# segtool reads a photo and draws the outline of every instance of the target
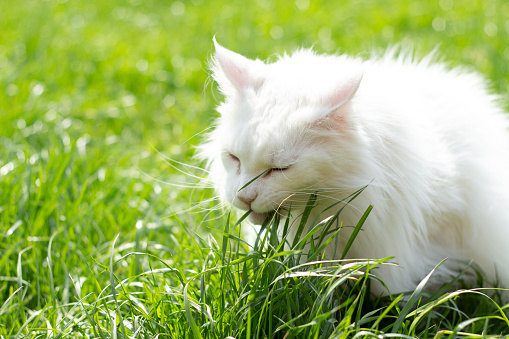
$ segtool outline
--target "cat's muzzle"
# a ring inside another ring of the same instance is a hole
[[[273,214],[273,212],[261,213],[251,210],[251,212],[248,217],[248,218],[253,224],[258,225],[262,225],[268,216],[269,216]]]

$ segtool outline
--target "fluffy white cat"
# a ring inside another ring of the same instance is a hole
[[[369,204],[375,206],[349,252],[348,257],[376,259],[391,256],[400,265],[383,267],[374,272],[387,284],[391,293],[410,291],[444,258],[450,258],[434,276],[440,282],[446,282],[459,269],[454,259],[475,261],[485,272],[489,281],[509,288],[509,147],[508,120],[500,104],[500,98],[490,93],[484,79],[477,74],[460,69],[449,69],[442,64],[434,63],[431,56],[416,62],[409,56],[389,52],[385,56],[364,60],[344,55],[318,55],[308,49],[302,49],[271,63],[248,59],[221,46],[214,39],[216,51],[212,67],[213,75],[226,99],[218,108],[220,115],[200,154],[208,161],[211,178],[221,198],[242,210],[252,210],[250,218],[255,224],[263,221],[267,214],[279,209],[283,213],[291,206],[292,216],[297,216],[307,202],[310,193],[318,192],[317,207],[311,220],[330,216],[335,210],[319,213],[363,186],[369,185],[339,216],[344,225],[355,225]],[[347,227],[339,233],[339,244],[343,246],[349,237]],[[242,190],[245,184],[264,171],[263,175]],[[379,285],[374,292],[386,293]],[[334,252],[331,247],[326,253],[330,258]]]

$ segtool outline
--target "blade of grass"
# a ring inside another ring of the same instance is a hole
[[[413,292],[398,316],[393,326],[391,331],[397,333],[403,322],[420,297],[423,290],[428,281],[431,276],[435,271],[446,259],[444,259],[437,265],[435,267],[418,285],[416,289]]]
[[[23,287],[22,266],[22,254],[31,249],[33,247],[29,246],[31,247],[26,248],[19,252],[18,256],[17,269],[17,277],[18,289],[22,288]],[[18,294],[19,314],[21,315],[22,323],[26,322],[26,318],[25,309],[24,305],[23,300],[25,294],[24,291],[20,291],[22,292]]]
[[[126,331],[124,325],[123,318],[120,310],[120,306],[118,302],[117,296],[115,279],[114,272],[114,262],[115,244],[121,234],[119,232],[115,238],[112,243],[110,251],[110,258],[109,268],[110,272],[109,277],[110,275],[110,280],[111,294],[114,300],[115,308],[115,312],[118,317],[123,337],[127,339]],[[112,321],[115,323],[115,320]]]
[[[54,282],[53,269],[52,254],[51,256],[52,251],[52,247],[53,241],[58,232],[55,232],[51,237],[48,246],[48,254],[47,258],[48,268],[49,279],[51,295],[51,299],[53,308],[51,312],[51,324],[53,331],[53,336],[56,336],[56,311],[57,313],[56,296]]]
[[[189,300],[188,293],[188,289],[189,283],[192,281],[189,281],[185,286],[183,291],[184,305],[186,318],[195,339],[202,339],[202,336],[200,330],[196,324],[193,318]]]
[[[368,207],[355,227],[351,235],[346,244],[342,254],[341,259],[345,258],[354,241],[361,229],[363,225],[370,213],[374,206],[370,205]]]

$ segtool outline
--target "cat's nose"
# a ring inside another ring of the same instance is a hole
[[[247,205],[248,205],[249,208],[251,208],[251,204],[256,198],[256,196],[252,197],[248,197],[238,196],[237,197],[239,200]]]

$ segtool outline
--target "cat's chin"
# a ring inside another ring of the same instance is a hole
[[[262,225],[265,220],[270,214],[271,213],[260,213],[253,211],[251,211],[248,218],[250,222],[251,222],[256,225]]]

